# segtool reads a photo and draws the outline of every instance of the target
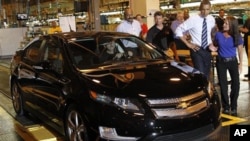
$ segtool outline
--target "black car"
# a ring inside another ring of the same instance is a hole
[[[89,31],[91,32],[83,32],[61,33],[37,37],[24,48],[16,52],[12,61],[10,82],[11,86],[11,92],[14,109],[18,115],[32,114],[40,118],[47,124],[51,126],[66,136],[68,140],[73,141],[81,140],[88,141],[102,140],[133,141],[137,140],[146,141],[161,141],[170,140],[174,141],[183,140],[200,140],[206,138],[210,135],[219,131],[221,126],[220,108],[220,102],[218,96],[204,75],[197,70],[183,63],[174,61],[166,56],[163,51],[157,49],[139,38],[135,36],[123,33]]]

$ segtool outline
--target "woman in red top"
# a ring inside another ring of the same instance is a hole
[[[137,14],[135,18],[137,18],[135,19],[139,21],[141,25],[141,29],[142,29],[140,37],[145,40],[148,29],[148,28],[147,24],[143,23],[142,18],[144,17],[142,15],[138,14]]]

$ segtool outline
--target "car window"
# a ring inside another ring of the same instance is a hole
[[[84,40],[80,40],[73,42],[69,43],[70,49],[70,53],[72,57],[72,60],[75,65],[76,66],[81,69],[90,67],[91,66],[98,63],[97,56],[96,51],[97,53],[96,45],[95,41],[92,39],[93,40],[87,39],[82,39]]]
[[[39,41],[36,41],[33,43],[28,47],[27,48],[25,56],[26,56],[26,59],[30,60],[32,62],[39,62],[41,58],[41,52],[40,54],[41,48],[40,50],[42,41],[41,40],[37,40]]]
[[[46,42],[44,46],[44,50],[43,61],[46,61],[50,63],[51,67],[51,69],[56,71],[60,73],[62,73],[63,65],[63,58],[61,52],[61,51],[58,44],[56,44],[56,42],[54,40],[50,39],[48,40],[46,40]]]
[[[130,37],[128,38],[119,38],[117,42],[120,43],[121,47],[123,47],[125,50],[125,52],[128,52],[129,56],[136,58],[146,59],[150,59],[161,58],[162,56],[162,54],[151,46],[140,40],[134,37]]]
[[[141,60],[145,61],[145,59],[159,59],[164,57],[162,53],[151,46],[145,42],[133,36],[129,37],[124,36],[120,37],[106,36],[101,36],[96,38],[88,39],[83,39],[73,40],[69,43],[69,47],[72,59],[72,61],[75,65],[77,67],[81,69],[95,67],[98,65],[102,65],[106,63],[108,63],[117,62],[115,63],[127,61],[136,58],[135,60],[139,61]]]
[[[134,37],[111,37],[109,36],[105,37],[105,36],[98,40],[100,41],[99,47],[102,54],[103,54],[104,51],[103,50],[107,49],[107,45],[111,44],[111,42],[115,42],[112,44],[116,46],[114,46],[114,50],[113,52],[117,55],[113,55],[113,60],[116,60],[117,62],[117,57],[121,57],[120,61],[124,61],[124,58],[121,58],[125,56],[126,57],[125,59],[133,58],[142,59],[150,59],[161,58],[162,56],[162,54],[158,51],[152,48],[153,47],[140,40]],[[123,56],[119,55],[122,53],[125,55]],[[100,56],[102,56],[101,54]],[[102,49],[103,48],[105,49]]]

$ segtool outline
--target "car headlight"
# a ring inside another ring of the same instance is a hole
[[[139,109],[131,100],[123,98],[114,98],[113,103],[117,105],[118,106],[123,109],[128,110],[138,111]]]
[[[101,94],[99,94],[93,91],[91,91],[90,94],[90,96],[93,100],[103,103],[115,106],[117,106],[127,111],[135,112],[139,112],[140,110],[140,108],[139,108],[137,100],[131,100],[127,98],[119,98],[115,97],[113,98],[109,96]]]

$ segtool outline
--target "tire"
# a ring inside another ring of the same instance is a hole
[[[25,115],[25,112],[23,108],[23,101],[22,94],[21,94],[18,86],[16,82],[12,82],[11,90],[11,94],[12,102],[14,109],[17,114],[18,115],[22,116]]]
[[[89,139],[86,125],[81,115],[80,114],[73,105],[70,105],[66,113],[65,122],[65,130],[67,138],[68,141],[90,141]]]

